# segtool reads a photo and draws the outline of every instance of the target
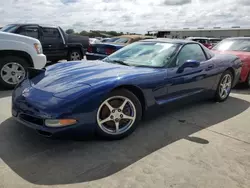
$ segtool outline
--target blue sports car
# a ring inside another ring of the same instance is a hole
[[[93,131],[97,133],[101,136],[110,139],[119,139],[129,135],[134,131],[142,117],[149,108],[169,104],[183,99],[187,100],[191,97],[202,97],[206,96],[214,99],[219,102],[225,101],[228,97],[232,87],[236,84],[239,79],[242,63],[236,56],[230,55],[216,55],[200,44],[192,41],[182,40],[160,39],[150,39],[131,44],[121,49],[102,60],[92,61],[70,62],[52,65],[42,70],[29,69],[26,78],[17,86],[13,92],[12,105],[12,114],[16,119],[29,127],[46,136],[51,136],[63,133],[70,133],[71,131],[84,132]]]

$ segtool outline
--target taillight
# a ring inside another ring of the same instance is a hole
[[[89,46],[87,50],[87,52],[92,53],[93,51],[91,46]]]
[[[109,55],[115,52],[115,50],[113,49],[107,48],[106,50],[106,54]]]

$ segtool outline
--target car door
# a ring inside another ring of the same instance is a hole
[[[47,56],[49,60],[53,59],[58,60],[65,58],[66,58],[67,54],[65,43],[58,29],[57,28],[45,27],[41,27],[42,33],[41,42],[43,47],[44,53]]]
[[[173,67],[168,69],[167,76],[168,84],[167,89],[168,97],[174,97],[179,98],[183,97],[188,96],[210,90],[215,82],[216,77],[212,75],[212,73],[214,66],[213,60],[207,56],[202,47],[199,44],[193,43],[184,45],[177,55],[173,62]],[[178,71],[183,64],[189,60],[195,60],[201,64],[197,67],[189,67],[185,68],[182,72]]]

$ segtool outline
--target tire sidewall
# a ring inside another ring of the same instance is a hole
[[[2,79],[1,75],[1,71],[4,65],[5,65],[11,62],[15,62],[21,65],[25,70],[26,71],[29,66],[29,65],[23,58],[15,56],[7,56],[9,57],[5,57],[1,59],[0,60],[0,86],[2,86],[6,89],[11,89],[16,88],[14,87],[18,84],[11,84],[7,83]]]
[[[216,102],[222,102],[226,100],[227,100],[227,99],[229,96],[231,92],[232,87],[232,83],[231,86],[231,87],[229,92],[227,96],[228,97],[222,98],[221,97],[219,93],[220,85],[222,81],[225,76],[225,75],[229,74],[231,77],[231,81],[233,84],[233,73],[232,75],[231,71],[228,70],[224,72],[221,77],[217,87],[215,98]]]
[[[113,140],[121,139],[128,136],[128,135],[132,134],[137,127],[139,122],[140,122],[142,115],[142,107],[140,102],[138,98],[131,92],[125,89],[118,89],[120,90],[115,90],[110,93],[102,100],[98,106],[98,109],[102,103],[107,99],[114,96],[121,96],[126,97],[131,100],[135,107],[136,111],[136,118],[132,126],[125,132],[121,134],[117,135],[108,134],[101,129],[96,120],[96,133],[104,139]],[[98,113],[96,113],[96,118],[97,120]]]

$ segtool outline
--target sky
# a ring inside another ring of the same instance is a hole
[[[12,23],[30,23],[51,24],[60,26],[65,29],[72,28],[76,31],[89,30],[110,30],[127,32],[146,33],[146,31],[153,30],[179,28],[179,29],[188,27],[191,28],[203,27],[207,28],[216,27],[222,27],[226,28],[234,26],[250,27],[250,0],[0,0],[0,27]]]

